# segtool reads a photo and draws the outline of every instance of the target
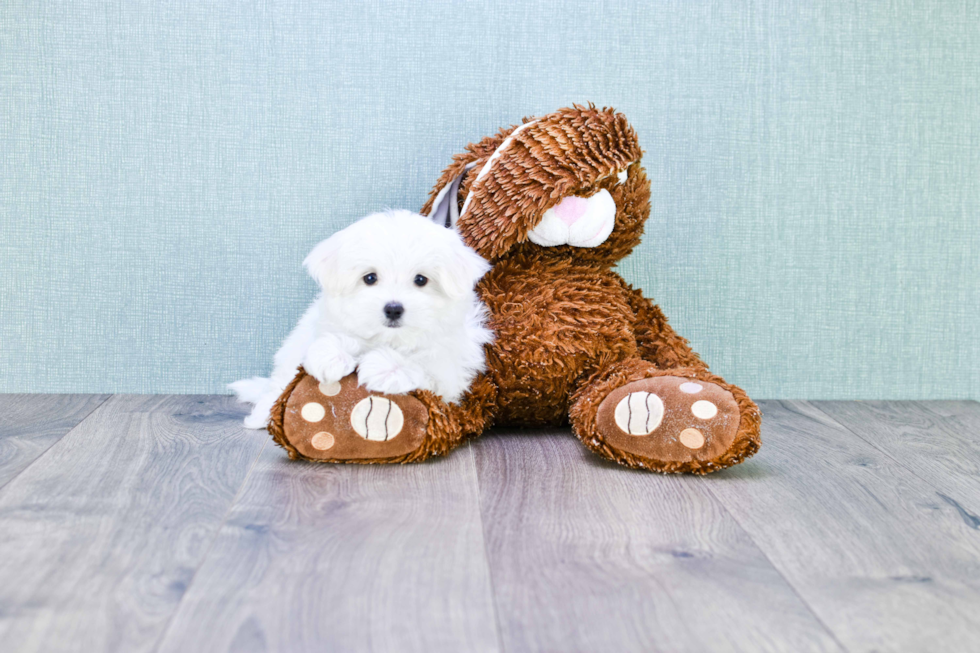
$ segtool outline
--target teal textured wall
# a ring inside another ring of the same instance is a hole
[[[4,1],[0,13],[0,391],[222,392],[225,382],[268,369],[273,352],[315,292],[299,263],[314,243],[363,214],[388,206],[418,208],[442,168],[465,144],[527,116],[582,101],[614,106],[628,115],[639,133],[653,185],[653,212],[643,246],[620,268],[656,300],[714,369],[761,398],[979,398],[980,388],[980,4],[973,2],[600,2],[284,2]]]

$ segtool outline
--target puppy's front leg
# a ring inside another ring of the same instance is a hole
[[[356,358],[359,348],[357,342],[348,336],[340,334],[325,334],[316,338],[307,351],[303,361],[304,368],[320,382],[327,383],[338,381],[354,371],[356,364]]]
[[[358,366],[358,381],[369,390],[389,394],[402,394],[418,389],[428,389],[428,380],[422,368],[406,359],[400,353],[388,348],[383,348],[370,351],[364,355]]]

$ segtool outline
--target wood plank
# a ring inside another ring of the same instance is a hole
[[[181,598],[266,438],[241,428],[244,411],[229,397],[113,396],[0,491],[0,640],[7,651],[145,651],[153,648]]]
[[[840,650],[837,643],[733,519],[696,477],[670,477],[628,469],[603,460],[586,450],[568,431],[486,435],[475,444],[486,540],[504,649],[510,651],[813,651]]]
[[[0,398],[0,488],[10,481],[100,405],[108,399],[108,395],[82,395],[2,394]]]
[[[807,402],[763,402],[763,446],[755,465],[743,465],[702,481],[719,498],[819,617],[849,650],[972,650],[980,634],[980,534],[927,483]]]
[[[200,569],[160,647],[160,652],[211,651],[499,651],[480,520],[472,450],[463,448],[442,459],[406,466],[325,465],[287,460],[284,452],[270,444],[264,451],[205,563]]]
[[[886,453],[903,466],[942,492],[943,499],[952,506],[960,506],[963,518],[980,526],[980,466],[980,403],[968,401],[899,402],[895,401],[829,402],[812,402],[819,409],[873,446]]]

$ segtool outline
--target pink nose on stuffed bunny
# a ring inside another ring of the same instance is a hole
[[[555,213],[560,220],[570,227],[585,214],[588,203],[587,199],[575,196],[570,196],[563,199],[554,209]]]

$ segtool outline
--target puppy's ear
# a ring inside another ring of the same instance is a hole
[[[491,267],[489,263],[459,240],[452,250],[451,254],[437,270],[437,280],[450,298],[459,299],[465,296]]]
[[[340,294],[349,283],[347,276],[341,265],[340,256],[342,252],[342,245],[344,240],[341,236],[342,232],[338,233],[316,245],[303,262],[310,276],[314,278],[324,291],[330,294]]]

